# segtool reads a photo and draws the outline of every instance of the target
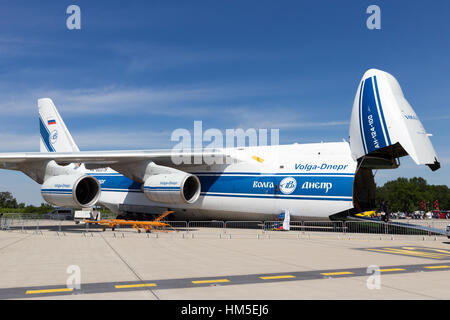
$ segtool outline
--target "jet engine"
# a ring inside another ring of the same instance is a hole
[[[96,203],[101,193],[101,187],[99,181],[94,177],[87,175],[61,175],[48,178],[42,185],[41,189],[41,193],[45,201],[57,206],[84,208],[90,207]]]
[[[182,172],[177,173],[151,175],[151,176],[147,178],[143,186],[143,190],[148,199],[155,202],[169,203],[173,204],[182,203],[194,203],[199,197],[201,189],[201,185],[199,179],[194,175]]]

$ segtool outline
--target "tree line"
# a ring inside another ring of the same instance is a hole
[[[18,203],[17,201],[10,192],[0,192],[0,213],[46,213],[50,212],[55,208],[51,205],[46,203],[41,203],[41,206],[27,205],[24,203]]]
[[[427,211],[435,210],[434,204],[435,200],[438,200],[439,210],[446,210],[450,209],[450,189],[445,185],[431,185],[427,184],[426,180],[420,177],[415,177],[413,178],[399,178],[395,180],[387,182],[382,186],[376,188],[376,202],[378,207],[373,209],[380,210],[379,206],[382,200],[388,201],[392,212],[400,211],[403,212],[412,212],[418,210],[423,210],[421,207],[421,203],[424,199],[428,207],[426,207]]]

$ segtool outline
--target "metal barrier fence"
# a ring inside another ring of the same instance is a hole
[[[359,234],[357,233],[372,234],[388,234],[388,231],[387,227],[384,223],[356,221],[346,221],[345,224],[345,233],[354,233]]]
[[[332,232],[336,233],[339,232],[343,233],[345,230],[343,222],[339,221],[290,221],[290,231],[311,232]],[[264,224],[264,231],[273,231],[282,230],[283,222],[279,221],[265,221]]]
[[[199,228],[202,228],[202,231],[207,232],[222,232],[225,227],[225,225],[224,221],[189,221],[188,224],[188,229],[187,229],[189,232],[194,231],[198,231]]]
[[[445,230],[450,221],[437,219],[435,220],[423,220],[419,221],[415,220],[405,220],[385,223],[381,221],[290,221],[290,228],[291,233],[311,234],[316,233],[330,233],[348,235],[354,234],[377,235],[391,235],[424,236],[434,237],[441,236],[445,236]],[[165,221],[174,229],[183,232],[193,232],[209,234],[260,234],[280,230],[283,224],[282,221],[191,221]],[[73,232],[84,233],[103,230],[101,226],[85,224],[76,224],[72,221],[43,219],[41,215],[37,216],[29,215],[21,215],[13,218],[7,217],[0,217],[0,230],[31,232],[53,231],[66,233]],[[124,229],[131,229],[131,227],[123,227],[118,226],[115,231],[124,231]]]
[[[343,233],[344,231],[343,221],[305,221],[303,224],[303,231],[308,232],[331,232],[336,233],[338,232]]]
[[[163,222],[169,224],[172,228],[178,231],[187,231],[189,230],[188,226],[188,222],[186,221],[165,221]]]
[[[226,221],[224,225],[225,229],[252,229],[263,230],[264,226],[264,222],[262,221]]]
[[[257,235],[258,239],[264,232],[264,221],[226,221],[224,227],[225,225],[224,232],[227,237],[231,239],[232,235],[235,235],[240,237],[244,236],[245,237],[249,236],[250,237]]]
[[[444,219],[440,219],[420,220],[416,220],[410,219],[412,220],[398,220],[394,222],[399,223],[406,223],[406,224],[414,226],[415,225],[433,228],[441,229],[445,229],[447,225],[449,225],[450,224],[450,220]]]
[[[434,224],[424,223],[419,224],[401,223],[395,223],[389,222],[387,223],[375,221],[346,221],[344,224],[344,228],[348,234],[365,234],[388,235],[426,236],[444,236],[447,223]]]
[[[447,220],[441,219],[443,220],[432,220],[432,222],[431,227],[433,228],[445,230],[446,229],[449,224],[450,226],[450,220],[445,221]]]
[[[12,221],[11,219],[5,218],[0,218],[0,230],[8,230]]]

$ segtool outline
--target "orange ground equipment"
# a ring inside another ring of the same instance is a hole
[[[111,230],[114,231],[116,227],[125,226],[130,226],[130,225],[134,228],[140,233],[142,228],[148,233],[154,231],[163,232],[176,231],[170,224],[160,221],[165,217],[175,211],[165,211],[165,212],[152,221],[137,221],[117,219],[105,219],[97,221],[86,220],[83,222],[90,224],[97,224],[101,226],[104,232],[108,226],[113,229]],[[173,229],[168,231],[167,228]]]

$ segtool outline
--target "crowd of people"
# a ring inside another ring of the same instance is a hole
[[[391,212],[389,204],[389,201],[381,201],[380,205],[379,212],[375,213],[373,217],[377,217],[381,220],[386,222],[392,219],[450,219],[450,211],[444,211],[436,210],[425,212],[426,211],[403,212]]]

